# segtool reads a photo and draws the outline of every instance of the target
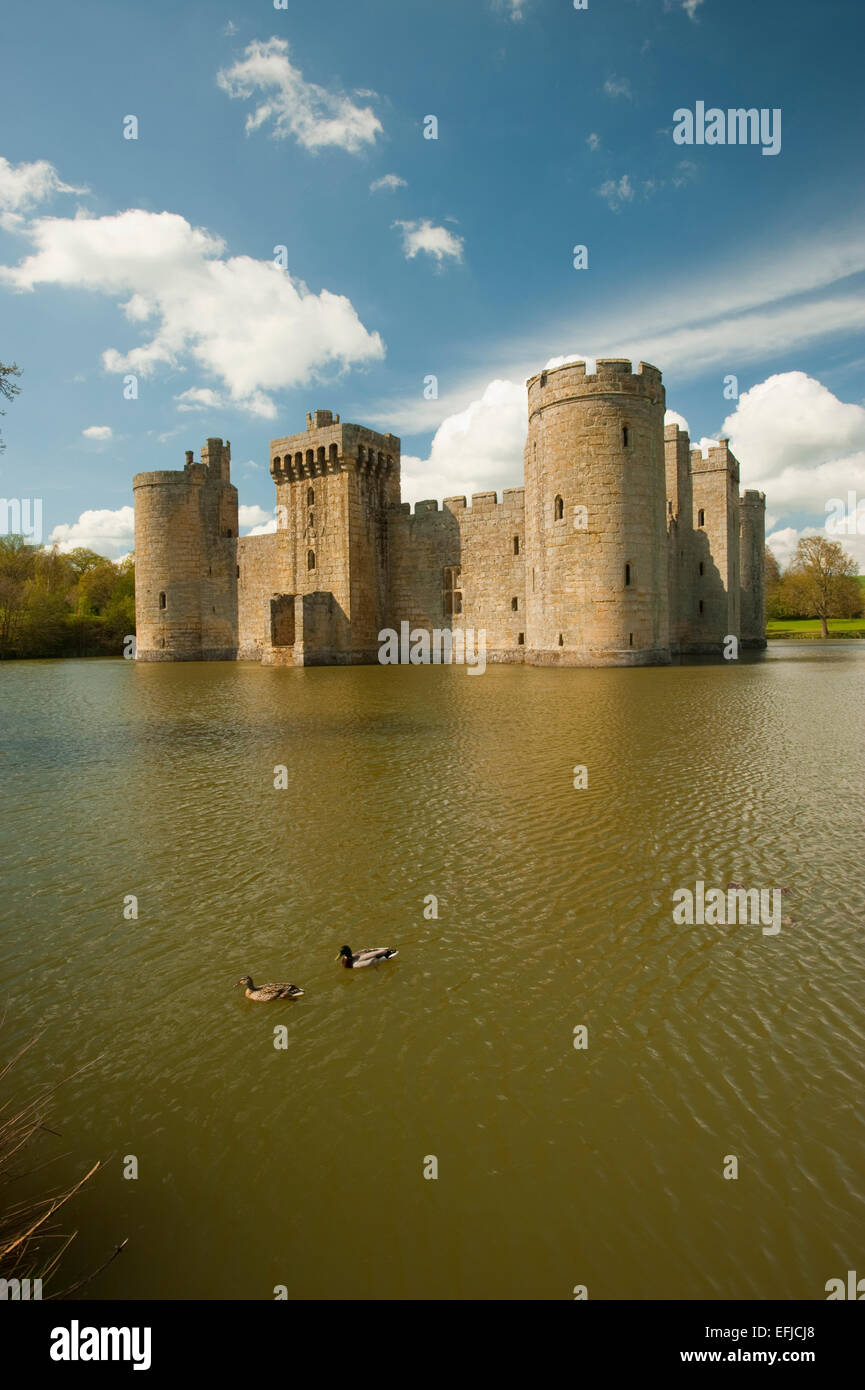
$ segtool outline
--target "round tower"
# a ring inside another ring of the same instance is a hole
[[[544,370],[527,382],[529,421],[525,460],[526,562],[526,660],[533,664],[594,665],[662,664],[670,662],[664,440],[665,394],[659,369],[642,362],[635,373],[628,360],[598,359],[595,374],[587,374],[585,361]]]
[[[238,531],[237,494],[229,480],[230,446],[211,438],[202,450],[202,463],[195,463],[189,450],[183,471],[158,471],[139,474],[134,477],[136,656],[140,661],[222,659],[236,655],[237,628],[236,544]]]

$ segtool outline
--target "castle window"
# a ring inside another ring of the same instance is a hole
[[[518,597],[513,597],[511,600],[511,607],[512,611],[518,611],[519,607],[519,602]]]
[[[518,644],[523,645],[525,640],[525,635],[521,631],[518,635]]]
[[[704,610],[704,602],[701,598],[701,600],[699,600],[699,613],[702,614]]]
[[[338,446],[335,442],[330,445],[329,452],[330,461],[333,471],[337,471],[338,461]]]
[[[629,646],[633,648],[633,634],[631,631],[629,634]]]
[[[459,566],[451,566],[443,568],[443,588],[442,592],[443,612],[446,616],[454,616],[462,614],[461,570]]]
[[[309,549],[307,553],[307,566],[309,571],[316,569],[316,558],[314,550]]]
[[[631,567],[630,563],[625,563],[625,577],[624,581],[627,588],[631,585]]]
[[[558,639],[558,644],[560,647],[564,645],[563,634],[559,632]]]
[[[542,371],[540,375],[540,386],[542,387],[546,386],[547,380],[547,371]]]
[[[623,440],[623,447],[628,447],[629,441],[629,430],[628,426],[623,426],[622,432]]]
[[[159,597],[159,608],[162,610],[166,609],[166,592],[160,592]]]
[[[699,572],[700,576],[703,576],[704,572],[704,563],[700,561],[699,566]]]
[[[563,519],[564,513],[564,506],[562,497],[557,494],[554,504],[554,519],[558,521]]]
[[[308,525],[310,528],[314,528],[314,514],[311,510],[308,515]]]
[[[236,568],[236,576],[239,580],[240,576],[240,568],[239,564]]]
[[[520,551],[520,547],[519,536],[515,535],[513,538],[513,551],[514,555],[519,555]]]
[[[315,501],[315,493],[314,488],[310,487],[307,491],[307,506],[310,507],[314,505]]]
[[[704,509],[699,509],[698,514],[698,526],[703,527],[705,523],[705,513]]]

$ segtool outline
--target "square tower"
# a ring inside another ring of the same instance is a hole
[[[387,527],[388,509],[400,501],[400,440],[357,425],[343,423],[327,409],[308,414],[306,432],[271,441],[271,472],[277,490],[277,556],[279,632],[291,632],[291,651],[282,657],[294,664],[344,664],[374,662],[378,656],[378,632],[386,625],[390,606],[390,576]],[[295,611],[294,629],[285,621],[285,599],[293,596]]]

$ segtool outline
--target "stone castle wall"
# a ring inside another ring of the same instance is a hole
[[[739,468],[725,439],[703,456],[676,425],[664,427],[665,394],[659,370],[649,364],[599,359],[592,374],[581,361],[546,370],[528,381],[529,424],[525,457],[526,486],[493,493],[416,503],[414,511],[400,500],[400,441],[321,411],[308,415],[306,431],[271,441],[271,467],[277,498],[276,532],[239,539],[236,490],[230,483],[230,445],[209,438],[197,464],[189,453],[183,471],[139,474],[135,479],[137,653],[144,660],[245,659],[288,665],[375,662],[383,629],[471,629],[485,632],[487,660],[570,665],[663,663],[679,652],[720,652],[731,634],[750,646],[765,645],[763,557],[765,498],[755,491],[738,498]]]

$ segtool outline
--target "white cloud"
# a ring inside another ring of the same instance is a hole
[[[232,37],[237,34],[238,29],[232,20],[229,20],[222,31],[224,36]]]
[[[789,526],[775,531],[772,545],[780,561],[786,545],[792,554],[798,534],[824,534],[830,500],[839,499],[846,507],[850,491],[859,499],[865,498],[865,408],[840,401],[820,382],[800,371],[774,375],[742,394],[735,410],[725,421],[721,432],[729,437],[732,450],[741,463],[742,487],[758,488],[767,494],[767,510],[774,526],[778,518],[809,516],[813,524],[800,532]],[[865,536],[832,534],[830,538],[839,540],[860,563],[865,563]]]
[[[741,395],[734,411],[724,422],[722,432],[730,438],[731,446],[742,464],[751,472],[772,480],[794,472],[810,471],[831,461],[865,449],[865,409],[860,405],[843,403],[820,382],[800,370],[771,376]]]
[[[84,194],[89,191],[85,188],[69,185],[61,181],[53,164],[43,160],[13,166],[6,158],[0,157],[0,226],[9,231],[18,231],[26,225],[26,216],[34,207],[58,193]]]
[[[76,521],[70,524],[59,524],[54,527],[49,538],[49,545],[57,544],[60,551],[65,553],[79,547],[87,548],[114,560],[120,559],[131,551],[134,541],[134,512],[132,506],[125,506],[115,510],[106,509],[84,510]]]
[[[211,388],[203,388],[190,388],[174,397],[179,411],[183,412],[213,410],[223,410],[225,405],[222,395]]]
[[[599,147],[601,142],[598,134],[593,132],[586,138],[586,143],[591,151],[596,151]]]
[[[435,434],[427,460],[404,455],[401,462],[402,500],[415,501],[433,496],[463,495],[523,484],[523,453],[527,429],[527,399],[525,385],[503,380],[489,382],[480,398],[471,402],[467,408],[444,419]]]
[[[382,190],[393,191],[400,187],[407,187],[407,181],[396,174],[389,173],[371,182],[368,189],[371,193]]]
[[[440,264],[446,256],[461,262],[464,243],[461,237],[442,226],[435,226],[427,219],[417,221],[396,221],[392,225],[402,230],[403,248],[406,259],[412,259],[420,252],[430,255]]]
[[[687,420],[679,413],[668,408],[665,413],[664,420],[664,425],[676,424],[683,431],[690,435],[690,428]]]
[[[618,181],[608,180],[596,191],[598,196],[602,197],[613,211],[618,211],[625,203],[633,200],[634,192],[630,180],[630,176],[626,173]]]
[[[82,430],[82,434],[84,438],[96,440],[110,440],[113,436],[113,432],[111,426],[97,426],[93,425]]]
[[[288,57],[289,45],[285,40],[273,37],[266,41],[255,40],[245,47],[243,59],[217,74],[218,85],[232,98],[248,99],[257,93],[266,94],[260,104],[247,116],[246,129],[248,134],[271,122],[274,139],[294,138],[305,149],[315,151],[331,145],[355,154],[366,145],[372,145],[384,127],[370,107],[359,107],[343,94],[306,81],[300,70],[292,65]]]
[[[696,22],[696,12],[704,0],[682,0],[682,8],[688,15],[691,20]]]
[[[276,519],[275,515],[256,504],[240,504],[238,508],[239,530],[245,535],[269,534],[276,530]]]
[[[349,299],[323,289],[318,295],[273,263],[244,256],[226,257],[224,241],[173,213],[132,209],[108,217],[41,218],[27,228],[36,250],[16,267],[0,267],[0,280],[22,291],[44,283],[93,290],[124,301],[127,318],[136,325],[152,322],[141,345],[124,352],[109,347],[102,356],[108,372],[148,375],[160,366],[177,367],[187,356],[222,382],[227,394],[223,403],[269,419],[277,412],[268,393],[317,379],[325,368],[344,369],[383,358],[385,349],[379,334],[366,331]]]
[[[628,78],[619,78],[614,75],[606,79],[604,83],[603,89],[606,94],[611,97],[616,98],[623,96],[630,100],[633,99],[630,81]]]

